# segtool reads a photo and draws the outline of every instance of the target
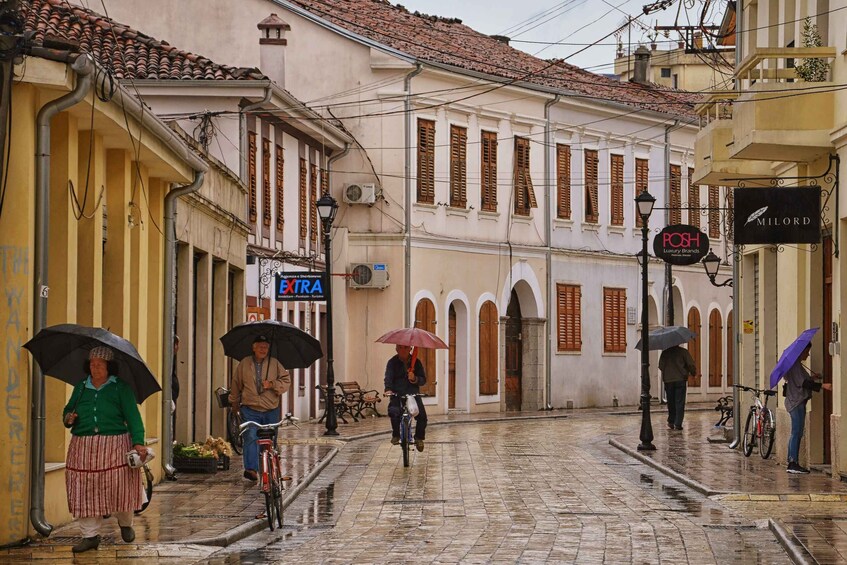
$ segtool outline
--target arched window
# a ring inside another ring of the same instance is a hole
[[[734,353],[734,327],[733,312],[729,312],[727,316],[726,333],[727,368],[726,372],[727,374],[727,387],[730,387],[734,385],[733,359]]]
[[[693,377],[689,377],[688,385],[692,387],[701,387],[701,322],[699,310],[697,308],[693,308],[689,311],[687,320],[689,329],[694,332],[696,337],[688,343],[688,349],[692,356],[698,373]]]
[[[420,388],[420,393],[435,397],[436,392],[437,376],[437,367],[436,362],[435,349],[420,349],[418,353],[418,358],[423,365],[426,375],[426,384]],[[422,299],[417,305],[415,313],[415,318],[414,327],[420,328],[428,331],[432,333],[436,333],[435,307],[429,299]]]
[[[496,306],[492,301],[487,301],[481,306],[479,317],[479,395],[493,395],[498,393],[498,356],[499,318]]]
[[[720,313],[717,309],[713,309],[710,313],[709,320],[709,361],[708,386],[715,388],[720,387],[722,383],[722,351],[723,345],[722,322]]]

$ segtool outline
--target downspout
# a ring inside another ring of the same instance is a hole
[[[665,226],[669,225],[670,219],[670,186],[671,182],[670,171],[670,130],[678,125],[678,119],[672,124],[665,125],[664,140],[664,154],[665,188],[664,192],[665,200]],[[672,265],[669,263],[665,263],[665,325],[673,325],[674,321],[673,296],[672,288],[673,282]],[[657,386],[658,396],[660,404],[665,404],[662,393],[664,389],[661,379],[657,370]]]
[[[551,151],[554,147],[550,116],[550,108],[560,101],[561,95],[557,94],[554,98],[545,103],[545,141],[544,164],[547,194],[545,196],[545,221],[547,290],[547,322],[545,326],[546,360],[544,410],[552,409],[552,370],[553,346],[552,342],[553,300],[552,245],[552,224],[553,210],[552,197],[554,192],[552,186]]]
[[[44,105],[37,114],[36,163],[36,200],[35,229],[34,306],[33,336],[47,325],[47,302],[49,289],[48,280],[49,204],[51,140],[51,121],[59,113],[81,102],[90,91],[94,66],[90,55],[80,55],[73,62],[70,67],[76,74],[76,85],[71,92]],[[32,371],[31,447],[30,508],[30,521],[37,532],[46,537],[54,530],[44,517],[45,469],[45,394],[44,377],[38,365],[33,362]]]
[[[241,149],[240,170],[240,179],[245,183],[247,179],[248,158],[247,149],[248,140],[247,121],[247,113],[261,107],[269,102],[273,93],[273,87],[269,84],[266,88],[263,99],[255,103],[250,104],[244,107],[240,111]]]
[[[173,460],[173,436],[171,408],[172,396],[171,383],[174,360],[173,346],[175,331],[174,327],[176,295],[176,251],[177,243],[175,222],[177,199],[181,196],[196,192],[202,186],[205,175],[204,171],[195,170],[194,179],[190,184],[175,188],[168,192],[164,200],[164,232],[165,236],[164,295],[163,353],[162,390],[162,465],[167,476],[173,477],[176,471],[172,464]]]
[[[404,82],[404,90],[406,94],[405,105],[405,193],[405,250],[404,273],[404,327],[411,327],[411,218],[412,196],[411,170],[412,120],[411,79],[423,71],[422,63],[417,63],[415,70],[406,75]]]

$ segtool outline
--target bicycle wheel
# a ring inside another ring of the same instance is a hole
[[[410,435],[409,424],[410,416],[404,415],[401,421],[400,430],[401,434],[400,443],[403,455],[403,463],[404,467],[409,467],[409,454],[410,446],[409,437]]]
[[[773,412],[769,409],[763,410],[762,419],[762,435],[760,439],[760,454],[763,459],[767,459],[771,454],[773,447],[775,436],[775,421]]]
[[[227,431],[228,439],[235,453],[241,455],[243,451],[243,437],[240,435],[239,428],[242,422],[241,418],[239,413],[230,409],[227,421]]]
[[[283,526],[283,517],[282,494],[283,491],[282,486],[282,482],[278,476],[274,490],[274,499],[275,511],[278,527],[281,529]]]
[[[273,489],[272,488],[264,493],[265,499],[266,512],[266,516],[268,521],[269,529],[273,532],[275,525],[275,519],[276,507],[274,501]]]
[[[748,414],[746,421],[742,443],[742,450],[745,456],[748,457],[752,454],[753,446],[756,439],[755,436],[755,414],[752,409]]]

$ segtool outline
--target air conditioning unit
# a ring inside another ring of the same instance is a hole
[[[349,287],[355,289],[375,288],[380,289],[386,288],[389,284],[389,275],[386,263],[359,263],[350,265]]]
[[[349,184],[344,187],[343,199],[345,203],[354,204],[372,204],[376,202],[377,193],[377,189],[376,185],[372,183],[366,184],[360,184]]]

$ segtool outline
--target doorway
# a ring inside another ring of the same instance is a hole
[[[457,327],[457,319],[455,307],[452,303],[449,308],[448,321],[448,409],[456,409],[456,344],[457,338],[456,333]]]
[[[506,411],[520,411],[522,400],[521,390],[522,386],[522,318],[520,304],[517,294],[513,288],[506,314],[505,337],[505,397]]]

